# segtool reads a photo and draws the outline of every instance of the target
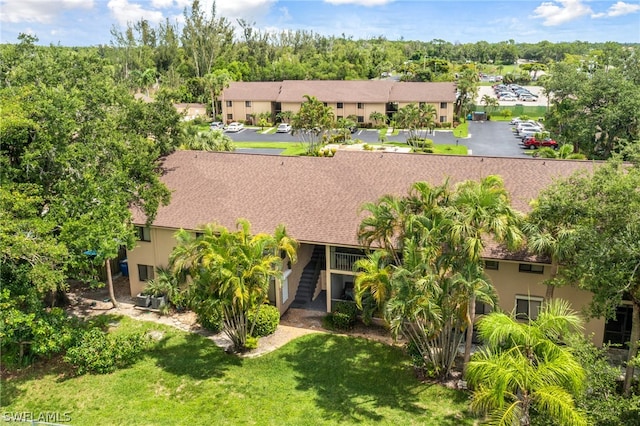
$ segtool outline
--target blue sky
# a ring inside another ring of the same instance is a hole
[[[264,30],[272,31],[303,29],[325,35],[345,36],[357,39],[383,36],[390,40],[418,40],[427,41],[435,39],[464,43],[480,41],[497,42],[512,39],[517,42],[559,41],[618,42],[640,42],[640,0],[610,1],[568,0],[542,1],[514,0],[508,1],[398,0],[216,0],[217,15],[226,17],[234,24],[239,17]],[[115,25],[125,29],[127,23],[143,18],[155,24],[166,19],[180,23],[183,19],[183,9],[191,5],[191,0],[0,0],[0,42],[14,43],[21,32],[37,35],[41,44],[59,44],[67,46],[81,46],[107,44],[111,41],[110,29]],[[208,11],[213,0],[200,0]]]

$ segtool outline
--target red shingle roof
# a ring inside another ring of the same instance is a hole
[[[413,182],[424,180],[439,185],[449,176],[452,183],[470,179],[477,180],[491,174],[501,175],[510,194],[514,208],[523,212],[529,211],[529,202],[556,177],[567,176],[579,169],[591,169],[594,163],[585,161],[464,156],[426,155],[353,151],[338,151],[333,158],[311,157],[295,157],[195,151],[178,151],[167,157],[163,165],[166,171],[162,179],[172,192],[171,204],[159,209],[154,225],[159,227],[192,229],[209,222],[216,222],[233,229],[237,218],[247,218],[251,223],[253,232],[272,232],[279,223],[285,224],[290,235],[302,242],[357,246],[356,231],[363,215],[359,208],[366,202],[373,202],[385,194],[405,195]],[[135,223],[144,224],[144,218],[139,212],[133,215]],[[502,258],[503,254],[495,250],[493,257]]]

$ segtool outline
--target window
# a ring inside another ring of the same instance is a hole
[[[246,122],[249,123],[253,123],[253,115],[251,114],[246,114],[245,119]]]
[[[499,268],[499,262],[497,261],[489,260],[485,260],[484,263],[484,269],[493,270],[498,270]]]
[[[364,123],[364,116],[357,116],[357,122],[360,123]]]
[[[139,264],[138,267],[139,280],[142,281],[147,281],[154,278],[154,267],[149,265],[143,265]]]
[[[520,296],[516,296],[515,306],[516,316],[517,319],[527,320],[529,319],[533,320],[537,319],[543,300],[543,298],[539,297]]]
[[[364,109],[364,104],[362,103],[357,103],[357,108],[360,109]]]
[[[328,106],[327,102],[323,102],[323,104],[326,108]]]
[[[442,109],[446,109],[447,107],[447,103],[445,102],[441,102],[440,104],[440,108]]]
[[[519,264],[519,272],[542,274],[544,273],[544,267],[543,265],[523,264]]]
[[[490,305],[482,302],[476,301],[475,308],[476,315],[483,315],[488,314],[492,312],[492,309]]]
[[[229,113],[228,115],[227,113],[227,120],[232,121],[233,121],[233,114]]]
[[[440,116],[439,119],[440,123],[443,123],[447,121],[447,117],[445,116]]]
[[[343,104],[342,102],[338,102],[337,105],[337,109],[343,109]]]
[[[228,100],[227,102],[226,100],[226,106],[228,107],[232,107],[233,105],[232,101]]]
[[[252,102],[250,101],[245,101],[245,107],[250,107],[252,106]]]
[[[426,102],[419,102],[419,108],[424,108],[426,106]]]
[[[337,118],[335,119],[340,120],[344,118],[342,115],[339,115],[335,117]]]
[[[137,239],[140,241],[144,241],[149,242],[151,241],[150,232],[150,227],[136,226]]]
[[[202,232],[195,232],[195,236],[196,238],[200,238],[204,236],[204,233]]]

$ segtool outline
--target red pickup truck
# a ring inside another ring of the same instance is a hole
[[[529,137],[523,138],[523,143],[524,147],[530,149],[534,149],[542,147],[550,147],[554,149],[558,149],[558,143],[554,140],[550,138],[538,139],[533,136]]]

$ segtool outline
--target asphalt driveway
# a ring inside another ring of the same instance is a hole
[[[457,144],[467,146],[471,155],[482,156],[513,157],[521,157],[526,156],[522,147],[512,131],[513,126],[506,122],[484,121],[486,122],[469,122],[469,137],[460,139],[455,138],[452,131],[437,131],[427,136],[433,140],[435,144]],[[235,141],[299,142],[299,138],[288,133],[260,134],[255,128],[246,128],[238,133],[225,133]],[[378,130],[361,129],[352,135],[353,139],[358,139],[366,143],[378,143]],[[397,135],[387,137],[387,142],[406,142],[408,132],[401,131]],[[268,153],[276,154],[279,150],[238,149],[237,152],[264,154]]]

